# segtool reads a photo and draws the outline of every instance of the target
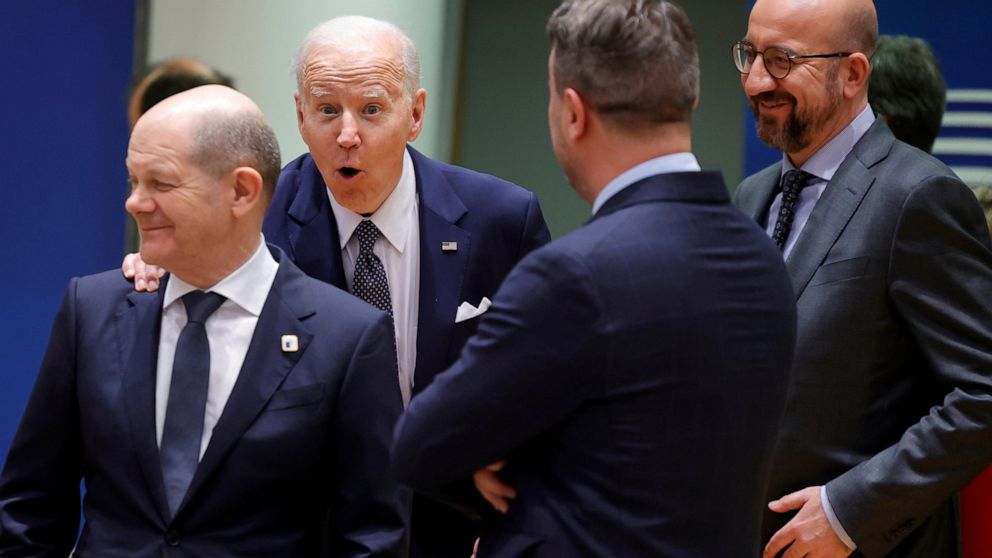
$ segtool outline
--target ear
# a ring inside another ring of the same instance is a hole
[[[250,167],[238,167],[233,172],[233,195],[232,212],[237,219],[250,214],[259,204],[262,198],[263,186],[263,180],[259,172]]]
[[[870,72],[870,63],[867,57],[863,53],[857,52],[848,56],[846,60],[846,70],[844,70],[843,79],[842,83],[844,92],[846,98],[852,98],[860,94],[866,90]]]
[[[412,142],[418,137],[422,130],[426,106],[426,90],[421,87],[413,96],[411,109],[412,117],[411,128],[408,137],[408,141]]]
[[[563,116],[566,120],[566,129],[568,137],[573,141],[580,139],[586,135],[588,131],[590,113],[590,109],[578,92],[571,88],[565,88],[562,94],[564,105]]]

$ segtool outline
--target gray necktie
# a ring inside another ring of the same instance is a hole
[[[188,319],[178,338],[171,380],[166,413],[160,448],[160,459],[170,512],[174,515],[188,489],[198,465],[209,379],[210,361],[210,349],[205,327],[205,320],[226,300],[219,294],[193,291],[182,297]]]
[[[775,224],[771,238],[781,250],[783,250],[791,230],[800,191],[818,177],[804,171],[793,169],[784,174],[781,184],[782,197],[777,220]]]
[[[392,309],[387,277],[382,262],[373,252],[373,248],[377,239],[381,234],[379,230],[371,220],[366,219],[361,221],[355,231],[359,241],[359,253],[356,260],[352,284],[352,293],[375,307],[392,315]]]

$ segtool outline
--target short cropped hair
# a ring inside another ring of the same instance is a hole
[[[873,60],[869,84],[869,102],[875,111],[887,118],[889,126],[897,138],[925,151],[930,151],[939,132],[946,102],[946,85],[937,59],[927,43],[922,39],[903,35],[891,36],[882,35],[879,39]]]
[[[689,122],[699,93],[699,63],[694,31],[685,13],[675,3],[659,0],[565,0],[551,15],[547,27],[554,54],[554,77],[559,94],[566,87],[576,90],[590,106],[605,118],[628,129],[645,129],[661,123]]]
[[[398,41],[400,48],[400,56],[404,71],[404,85],[407,94],[411,99],[419,88],[420,74],[420,58],[415,44],[412,39],[397,26],[389,22],[362,16],[342,16],[325,21],[314,28],[306,35],[293,59],[293,71],[295,75],[299,92],[303,94],[303,74],[305,65],[310,52],[320,46],[335,46],[355,40],[356,36],[373,37],[379,35],[390,35]]]
[[[203,116],[196,126],[190,150],[190,160],[196,165],[216,177],[222,176],[238,167],[244,166],[254,168],[263,178],[263,189],[270,200],[277,183],[281,166],[280,150],[276,136],[273,130],[260,112],[244,110],[231,111],[217,111]]]
[[[129,117],[132,126],[142,114],[164,99],[176,94],[202,85],[219,84],[234,88],[233,80],[219,71],[197,60],[188,58],[176,58],[156,64],[135,85],[129,105]]]

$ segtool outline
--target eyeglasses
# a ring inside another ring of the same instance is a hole
[[[790,72],[795,60],[806,59],[843,57],[851,55],[851,52],[838,52],[826,54],[795,55],[777,47],[771,47],[761,51],[756,50],[752,45],[742,42],[736,42],[731,48],[735,65],[742,75],[750,73],[753,64],[759,54],[763,56],[765,68],[769,75],[776,79],[784,79]]]

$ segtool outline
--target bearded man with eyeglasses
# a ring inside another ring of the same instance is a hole
[[[782,161],[746,179],[736,191],[736,203],[763,225],[779,246],[793,281],[798,313],[797,349],[785,415],[774,455],[765,522],[765,557],[955,557],[961,552],[954,495],[992,461],[992,257],[989,234],[973,194],[943,163],[895,139],[882,118],[877,119],[868,103],[868,83],[878,32],[876,12],[870,0],[758,0],[751,11],[746,35],[731,51],[756,120],[757,135],[767,144],[783,152]]]

